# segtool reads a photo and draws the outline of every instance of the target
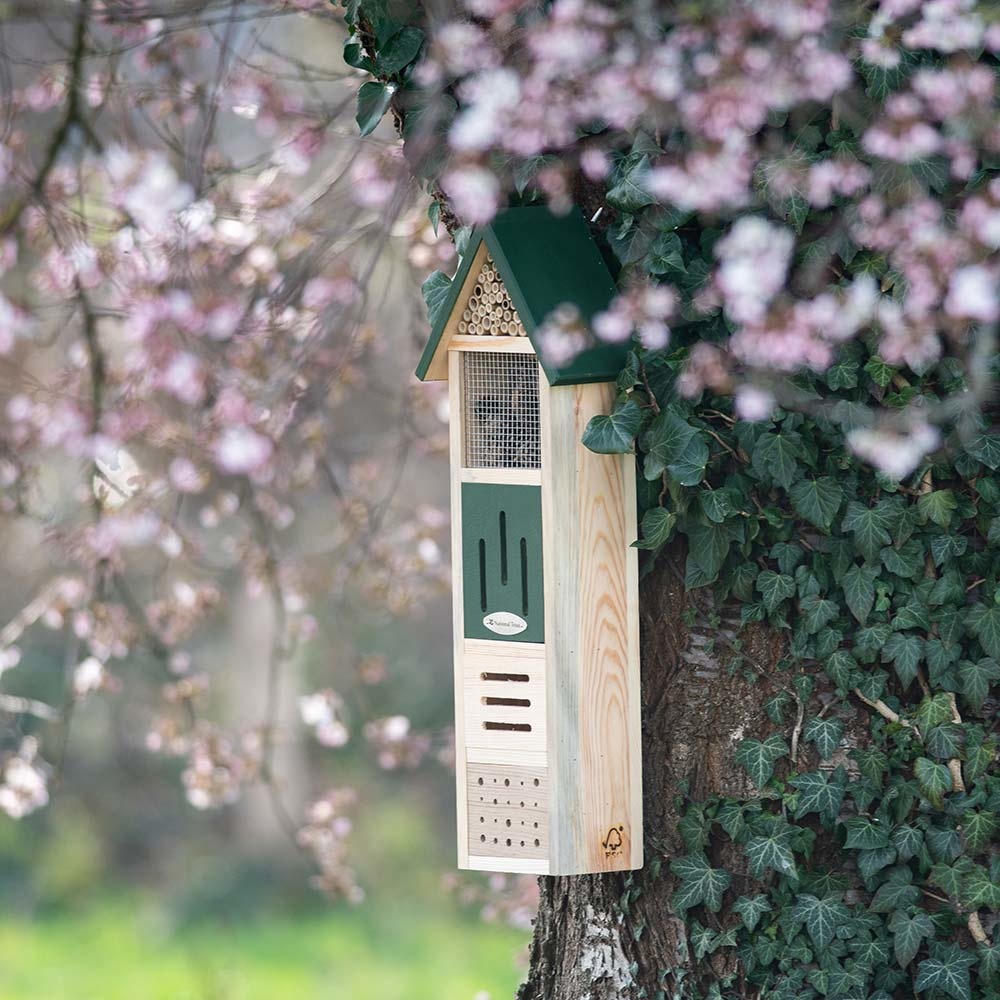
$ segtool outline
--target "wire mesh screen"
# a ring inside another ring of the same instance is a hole
[[[526,353],[464,352],[463,356],[464,448],[464,465],[468,468],[540,468],[540,430],[538,364],[535,355]]]

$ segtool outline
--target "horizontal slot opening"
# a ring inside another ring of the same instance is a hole
[[[480,676],[482,681],[520,682],[529,682],[530,678],[528,674],[509,673],[483,672]]]
[[[482,698],[482,703],[489,706],[531,707],[531,701],[528,699],[500,697],[491,697],[487,696]]]
[[[483,723],[483,728],[487,730],[500,731],[531,732],[532,728],[530,724],[491,722],[488,721]]]

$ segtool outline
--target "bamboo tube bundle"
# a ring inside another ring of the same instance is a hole
[[[459,334],[475,336],[526,336],[526,330],[516,310],[493,260],[487,257],[463,312],[459,324]]]

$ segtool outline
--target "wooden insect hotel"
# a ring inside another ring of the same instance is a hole
[[[459,866],[467,869],[556,875],[634,869],[643,864],[638,636],[635,471],[631,456],[594,454],[580,442],[590,417],[610,411],[627,348],[587,340],[587,347],[566,365],[553,364],[541,351],[540,329],[556,308],[570,305],[586,323],[614,297],[615,285],[580,213],[558,218],[543,208],[516,208],[473,233],[416,373],[421,379],[449,381]]]

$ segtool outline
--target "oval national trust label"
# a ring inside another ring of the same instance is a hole
[[[510,612],[500,611],[487,614],[483,620],[483,625],[492,632],[501,635],[515,635],[527,629],[527,623],[522,617]]]

